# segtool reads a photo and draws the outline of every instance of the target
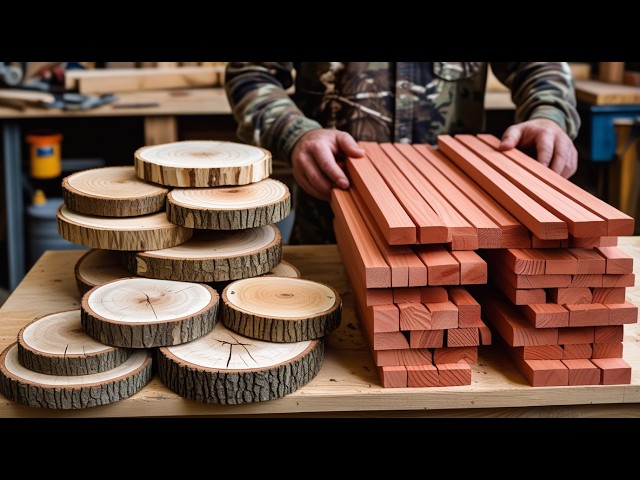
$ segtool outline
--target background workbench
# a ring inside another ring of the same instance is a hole
[[[343,301],[343,313],[340,327],[327,336],[323,365],[317,376],[297,391],[276,400],[242,405],[208,404],[185,399],[164,386],[156,375],[147,386],[130,398],[112,404],[77,410],[57,410],[34,408],[12,402],[0,395],[0,417],[169,417],[192,416],[323,416],[327,417],[396,416],[450,417],[479,416],[598,417],[640,416],[640,324],[625,324],[623,359],[632,366],[631,383],[626,385],[592,386],[532,387],[517,370],[497,339],[489,346],[479,347],[479,361],[472,366],[472,381],[470,385],[450,387],[408,388],[384,388],[380,385],[373,360],[360,330],[348,281],[335,245],[294,246],[284,245],[283,257],[300,269],[302,277],[331,284],[339,291]],[[0,310],[0,350],[15,342],[20,328],[39,316],[58,311],[80,308],[80,297],[75,284],[74,266],[83,251],[48,251],[36,263]],[[640,237],[621,237],[619,247],[634,257],[634,274],[640,274]],[[640,288],[627,288],[627,299],[640,306]]]

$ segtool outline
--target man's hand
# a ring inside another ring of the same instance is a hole
[[[298,185],[311,195],[327,202],[330,198],[331,188],[338,187],[344,189],[349,188],[349,182],[345,173],[337,162],[343,160],[347,157],[361,157],[365,154],[352,136],[345,132],[333,129],[317,129],[305,133],[298,141],[292,151],[291,160],[294,177]]]
[[[506,150],[520,146],[527,148],[535,146],[537,154],[537,160],[565,178],[569,178],[576,173],[578,165],[578,153],[571,139],[557,123],[551,120],[543,118],[535,118],[509,127],[505,130],[498,150]]]

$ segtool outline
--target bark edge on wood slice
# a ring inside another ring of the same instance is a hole
[[[228,329],[219,322],[211,332],[201,338],[179,346],[159,348],[157,352],[158,377],[169,389],[188,399],[205,403],[228,404],[244,404],[268,401],[288,395],[305,385],[315,377],[321,368],[324,357],[324,339],[319,339],[289,343],[274,343],[245,337]]]
[[[131,277],[131,273],[122,265],[123,260],[121,252],[113,250],[99,249],[91,249],[79,258],[74,267],[74,272],[78,291],[81,296],[94,287],[112,280],[122,278]]]
[[[133,348],[146,348],[175,345],[191,341],[209,332],[216,325],[219,299],[219,293],[208,285],[185,282],[132,277],[111,281],[93,288],[81,298],[81,320],[83,329],[93,338],[108,345]]]
[[[238,280],[227,285],[222,293],[221,312],[220,318],[226,327],[247,337],[273,342],[296,342],[324,337],[337,328],[341,322],[342,306],[341,297],[335,288],[323,283],[305,279],[271,276],[273,277],[257,277]]]
[[[244,185],[260,181],[270,176],[272,172],[272,155],[268,150],[251,145],[227,141],[197,140],[188,140],[141,147],[134,152],[134,164],[138,178],[165,186],[180,187],[213,187],[235,185]]]
[[[91,215],[111,217],[126,217],[144,215],[158,212],[164,209],[166,197],[170,189],[141,180],[136,176],[134,166],[110,166],[76,172],[62,179],[62,194],[65,205],[71,210],[80,213]]]
[[[272,178],[268,178],[248,185],[210,188],[182,188],[174,189],[168,194],[166,208],[168,219],[173,223],[194,229],[234,230],[258,227],[264,225],[276,223],[284,219],[290,214],[291,202],[289,188],[283,183]]]
[[[152,351],[144,349],[134,351],[125,362],[114,368],[103,372],[87,375],[69,376],[49,375],[32,371],[21,365],[18,359],[18,347],[16,342],[7,347],[0,355],[0,392],[10,400],[33,407],[67,410],[88,408],[116,402],[131,397],[149,383],[152,377]]]
[[[195,230],[192,238],[178,246],[160,250],[140,252],[126,252],[123,258],[125,267],[133,274],[148,278],[195,282],[221,282],[257,276],[268,272],[277,266],[282,260],[282,234],[276,225],[266,225],[250,229],[222,231],[212,230]]]
[[[156,250],[176,246],[190,239],[194,230],[168,222],[165,211],[152,214],[133,217],[103,217],[87,215],[71,211],[63,203],[59,208],[57,214],[57,227],[59,235],[63,238],[75,244],[93,248],[123,251],[133,251]]]
[[[85,375],[103,372],[117,367],[129,358],[134,350],[110,346],[100,343],[84,332],[81,323],[81,309],[76,309],[48,314],[37,318],[21,329],[18,335],[18,359],[22,365],[32,371],[45,374],[66,376]]]

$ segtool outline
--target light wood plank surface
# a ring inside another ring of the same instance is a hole
[[[340,292],[343,300],[343,316],[341,326],[327,337],[323,366],[318,375],[302,388],[282,398],[266,402],[243,405],[214,405],[187,400],[165,387],[156,376],[136,395],[116,403],[82,410],[64,411],[33,408],[11,402],[0,395],[0,417],[113,417],[238,416],[347,417],[360,416],[381,417],[396,416],[403,417],[426,416],[463,417],[483,416],[498,417],[521,416],[533,417],[568,416],[576,417],[633,416],[640,414],[640,326],[633,324],[624,325],[624,359],[632,368],[630,383],[621,385],[600,385],[561,387],[532,387],[518,371],[500,343],[479,347],[478,363],[471,366],[471,384],[451,387],[405,388],[383,388],[378,379],[376,368],[355,316],[353,297],[335,245],[301,246],[284,245],[283,249],[284,259],[300,269],[302,277],[331,284]],[[20,328],[38,316],[52,312],[78,308],[80,300],[74,281],[73,266],[84,251],[47,251],[30,271],[0,310],[0,348],[4,349],[15,340]],[[640,275],[640,237],[620,238],[619,247],[634,257],[634,272]],[[630,287],[626,297],[636,305],[640,305],[640,288]]]

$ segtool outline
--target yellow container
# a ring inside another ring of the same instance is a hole
[[[45,132],[38,133],[34,132],[26,136],[26,141],[30,146],[30,173],[33,178],[40,179],[49,179],[58,177],[62,174],[61,148],[62,134]]]

